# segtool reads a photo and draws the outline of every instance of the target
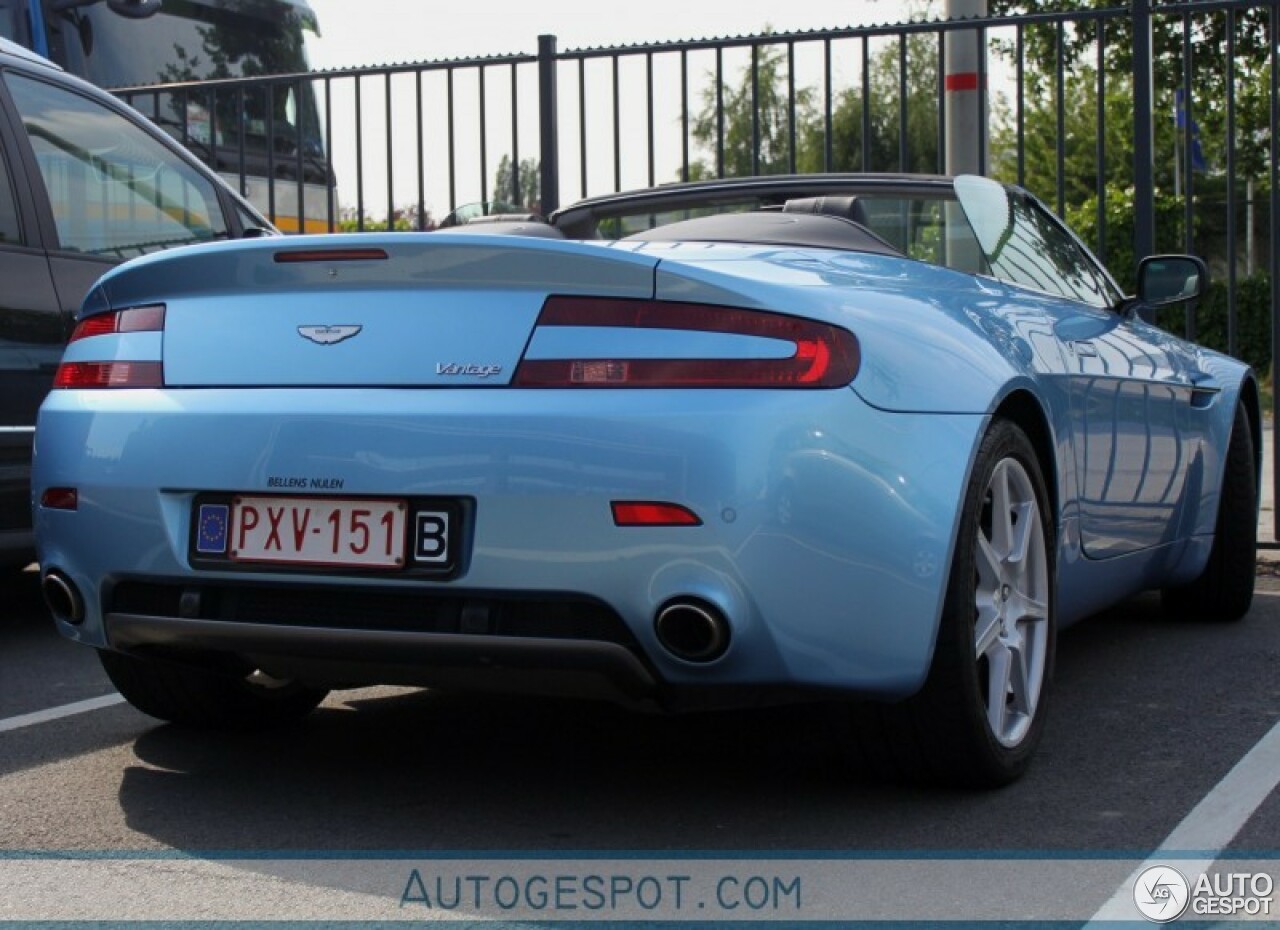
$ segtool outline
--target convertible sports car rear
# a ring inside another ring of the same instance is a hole
[[[1245,613],[1251,596],[1258,404],[1251,373],[1237,362],[1172,338],[1125,308],[1036,289],[999,273],[1017,231],[989,240],[973,196],[957,204],[950,182],[899,180],[861,194],[939,199],[976,241],[951,247],[952,265],[913,258],[898,229],[813,208],[694,219],[618,241],[440,233],[261,239],[172,252],[131,262],[106,275],[88,299],[38,423],[34,508],[46,594],[62,634],[98,649],[114,682],[135,706],[160,718],[198,724],[266,724],[301,716],[334,687],[389,683],[602,696],[663,710],[851,697],[853,727],[895,774],[979,784],[1004,783],[1023,771],[1040,736],[1058,627],[1142,589],[1167,587],[1184,610],[1229,618]],[[955,266],[982,250],[979,273]]]

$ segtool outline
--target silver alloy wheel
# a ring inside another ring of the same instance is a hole
[[[998,461],[986,490],[976,541],[975,566],[975,651],[980,684],[985,690],[986,721],[994,738],[1004,747],[1015,748],[1029,731],[1039,703],[1048,657],[1049,572],[1044,529],[1034,483],[1024,466],[1012,456]]]

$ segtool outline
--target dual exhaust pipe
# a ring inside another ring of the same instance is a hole
[[[723,613],[708,602],[692,598],[680,598],[668,602],[659,610],[655,618],[655,630],[659,643],[672,656],[686,662],[702,664],[713,662],[724,654],[730,642],[730,626]]]
[[[81,623],[84,619],[84,601],[74,583],[59,569],[52,569],[45,573],[41,582],[41,592],[47,607],[56,619],[75,624]]]
[[[711,604],[695,598],[680,598],[667,602],[655,616],[655,630],[659,643],[671,656],[686,662],[701,664],[713,662],[724,654],[730,642],[730,627],[723,613]],[[75,624],[82,622],[85,615],[83,598],[74,583],[64,572],[55,568],[46,572],[40,585],[45,604],[56,619]]]

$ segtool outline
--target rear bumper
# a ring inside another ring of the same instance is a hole
[[[59,627],[70,638],[102,648],[236,652],[326,683],[444,683],[448,680],[539,691],[576,678],[601,679],[629,700],[683,693],[818,692],[894,697],[914,692],[927,673],[950,560],[958,505],[983,417],[889,414],[868,407],[851,391],[524,391],[496,390],[236,390],[55,392],[42,408],[34,485],[78,488],[78,510],[35,512],[42,567],[64,571],[85,596],[86,619]],[[463,571],[449,580],[329,573],[205,571],[190,565],[191,504],[201,492],[266,492],[280,476],[340,481],[342,496],[454,496],[475,501]],[[601,615],[564,631],[530,607],[505,631],[388,618],[368,605],[394,597],[423,598],[429,617],[443,601],[529,604],[556,599],[600,605]],[[659,644],[653,620],[665,602],[692,597],[721,610],[732,628],[729,649],[711,663],[682,662]],[[313,617],[225,610],[141,609],[120,594],[140,587],[216,592],[242,588],[330,607]],[[692,509],[703,521],[698,527],[616,527],[611,516],[612,500],[670,501]]]

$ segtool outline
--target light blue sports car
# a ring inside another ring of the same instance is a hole
[[[62,634],[98,650],[111,680],[134,706],[161,719],[201,725],[266,725],[303,716],[332,688],[387,683],[606,697],[667,710],[796,701],[837,702],[848,725],[834,734],[890,776],[992,786],[1019,776],[1041,738],[1059,628],[1145,589],[1163,589],[1172,611],[1228,621],[1247,612],[1253,589],[1260,426],[1259,387],[1246,365],[1173,337],[1142,317],[1201,295],[1207,276],[1199,259],[1169,255],[1143,261],[1137,298],[1127,298],[1083,245],[1030,194],[977,177],[815,176],[680,185],[583,201],[549,218],[490,216],[442,233],[256,239],[191,248],[134,260],[108,273],[89,295],[38,423],[33,498],[44,591]]]

